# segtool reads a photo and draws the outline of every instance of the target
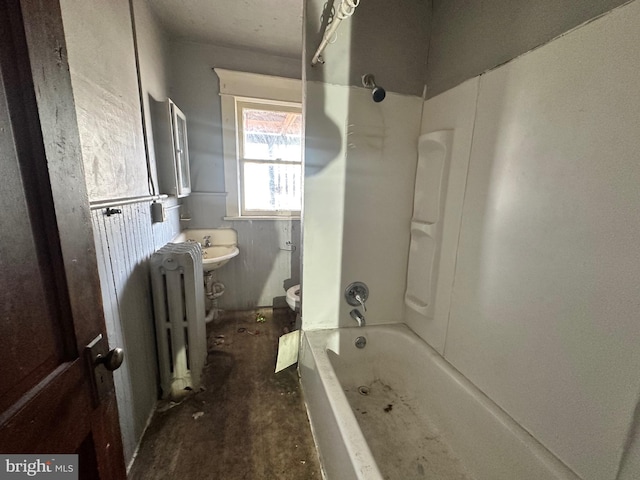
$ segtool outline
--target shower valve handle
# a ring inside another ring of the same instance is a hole
[[[355,298],[360,304],[363,308],[365,312],[367,311],[366,307],[365,302],[358,293],[357,295],[356,293]]]
[[[366,309],[365,302],[367,301],[369,294],[369,290],[366,284],[362,282],[352,282],[345,290],[344,295],[346,300],[349,305],[354,306],[362,306],[366,313]]]

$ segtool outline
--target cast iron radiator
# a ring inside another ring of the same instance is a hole
[[[205,322],[205,304],[201,246],[193,241],[185,243],[168,244],[153,254],[150,260],[154,310],[162,394],[163,398],[176,398],[188,393],[189,389],[198,390],[200,386],[201,375],[207,356],[207,348]]]

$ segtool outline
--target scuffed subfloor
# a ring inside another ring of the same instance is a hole
[[[129,480],[172,479],[222,479],[226,480],[255,479],[322,479],[295,366],[289,368],[277,374],[273,374],[279,336],[291,326],[292,312],[286,309],[261,309],[256,311],[227,313],[221,321],[208,325],[208,365],[204,373],[205,391],[193,395],[177,406],[156,414],[144,437],[136,460],[129,474]],[[264,315],[265,323],[256,322],[256,313]]]

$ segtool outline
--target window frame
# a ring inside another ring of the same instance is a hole
[[[253,210],[242,212],[242,198],[240,158],[236,100],[251,103],[270,105],[285,105],[290,104],[302,108],[302,80],[235,71],[216,68],[214,70],[220,81],[220,94],[221,102],[223,151],[225,180],[226,212],[225,220],[276,219],[300,219],[300,212],[258,211]],[[304,133],[302,134],[301,168],[304,173]],[[301,177],[301,196],[304,186],[304,179]],[[304,116],[303,118],[303,132],[304,132]]]
[[[265,164],[282,164],[299,165],[301,172],[300,181],[302,184],[302,177],[303,173],[302,164],[303,146],[301,137],[300,156],[299,160],[267,159],[249,159],[244,156],[244,127],[243,108],[259,110],[294,113],[302,115],[302,105],[292,102],[282,102],[241,97],[235,97],[236,113],[236,131],[239,193],[239,208],[241,217],[261,216],[259,217],[269,216],[288,217],[300,217],[300,210],[248,210],[245,205],[245,197],[244,193],[245,179],[245,173],[244,166],[246,163]]]

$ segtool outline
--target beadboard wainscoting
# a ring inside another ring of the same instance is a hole
[[[125,348],[125,360],[121,368],[114,372],[125,458],[127,465],[131,461],[157,400],[157,361],[148,265],[147,260],[154,251],[168,242],[179,233],[179,206],[176,201],[166,203],[166,222],[152,224],[150,208],[151,199],[137,203],[113,206],[122,212],[106,216],[105,208],[93,209],[92,218],[106,324],[110,345]]]

